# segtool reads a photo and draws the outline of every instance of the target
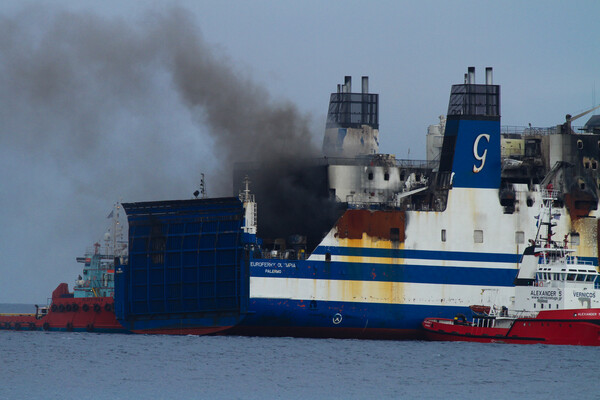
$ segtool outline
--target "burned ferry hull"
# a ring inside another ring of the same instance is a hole
[[[521,255],[517,248],[502,253],[475,251],[464,246],[462,251],[451,251],[419,240],[408,242],[411,235],[424,234],[430,236],[440,226],[447,227],[447,238],[461,230],[460,220],[456,225],[442,215],[422,214],[417,212],[348,210],[307,260],[292,261],[288,260],[256,259],[250,261],[250,307],[255,313],[244,320],[238,332],[275,335],[378,338],[419,338],[423,314],[450,315],[469,312],[468,306],[493,293],[509,297],[512,291]],[[428,227],[429,233],[411,229],[411,224]],[[353,232],[362,237],[353,239]],[[495,227],[502,231],[502,223]],[[404,226],[405,217],[409,222]]]
[[[272,335],[384,338],[421,338],[422,315],[451,315],[468,312],[470,304],[476,304],[491,294],[508,298],[511,294],[523,250],[513,242],[501,247],[489,239],[503,236],[508,229],[514,238],[514,226],[523,216],[507,215],[497,200],[501,174],[500,148],[499,86],[478,84],[453,85],[438,173],[396,164],[390,157],[372,156],[360,164],[348,165],[332,160],[328,170],[332,192],[348,202],[348,208],[307,259],[299,261],[259,259],[250,260],[250,303],[257,313],[247,317],[234,331]],[[411,178],[414,186],[407,187]]]
[[[471,304],[512,303],[528,239],[536,236],[535,218],[542,202],[540,189],[550,184],[562,189],[561,218],[555,233],[577,248],[582,260],[598,265],[597,196],[590,169],[572,166],[585,156],[568,153],[563,146],[559,155],[557,139],[580,146],[578,139],[545,137],[530,139],[537,151],[505,156],[500,125],[500,88],[489,80],[479,86],[470,75],[464,84],[453,85],[439,158],[434,166],[397,160],[392,156],[377,154],[378,123],[376,97],[339,90],[333,97],[324,144],[331,147],[328,158],[317,162],[327,179],[326,193],[345,209],[324,234],[303,240],[261,236],[261,226],[254,212],[256,204],[246,191],[238,198],[137,204],[130,215],[130,251],[140,250],[123,269],[125,292],[117,292],[123,308],[117,308],[118,321],[132,331],[168,333],[172,329],[198,329],[197,333],[215,332],[220,334],[391,339],[422,338],[422,320],[427,317],[451,318],[458,313],[469,315]],[[355,103],[361,103],[361,119],[350,111]],[[230,307],[218,307],[220,297],[231,299]],[[231,212],[223,212],[213,202],[223,202]],[[352,154],[344,153],[344,144],[349,141]],[[596,155],[585,154],[589,166]],[[597,139],[585,137],[582,147]],[[310,218],[311,209],[296,218]],[[137,232],[136,224],[147,227]],[[154,211],[136,214],[141,209]]]

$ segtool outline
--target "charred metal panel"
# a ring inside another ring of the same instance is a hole
[[[337,232],[337,237],[341,239],[362,239],[364,233],[371,237],[375,237],[391,241],[404,242],[405,238],[405,213],[402,211],[373,211],[361,209],[359,210],[347,210],[336,224]]]

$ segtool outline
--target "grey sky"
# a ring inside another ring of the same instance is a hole
[[[598,2],[520,1],[496,2],[466,1],[368,2],[194,1],[166,2],[79,1],[29,2],[5,0],[0,6],[0,302],[44,302],[59,282],[72,284],[82,268],[74,259],[103,235],[112,203],[118,200],[135,201],[190,197],[197,187],[201,171],[207,174],[209,195],[227,195],[229,157],[243,157],[248,144],[234,148],[221,145],[225,132],[238,132],[247,120],[250,131],[260,135],[260,120],[270,126],[287,114],[320,145],[329,95],[346,76],[370,75],[370,91],[380,94],[380,151],[407,158],[425,158],[425,129],[446,111],[450,85],[460,83],[468,65],[477,67],[477,80],[482,83],[484,66],[494,66],[494,82],[502,86],[502,125],[550,126],[563,122],[565,113],[577,114],[600,101],[600,94],[594,97],[595,85],[600,88]],[[207,101],[202,95],[208,83],[214,92]],[[231,124],[226,114],[234,109],[239,119]],[[259,146],[271,152],[269,140]],[[195,69],[185,70],[186,59]],[[229,96],[213,101],[222,92]]]

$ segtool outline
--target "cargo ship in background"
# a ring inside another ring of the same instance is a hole
[[[470,67],[462,83],[452,86],[447,115],[428,130],[428,161],[400,160],[389,154],[379,154],[378,95],[368,92],[368,78],[363,77],[361,93],[353,93],[350,77],[331,95],[321,158],[301,158],[285,163],[237,163],[235,173],[236,197],[123,204],[129,221],[129,261],[116,265],[115,302],[116,319],[129,331],[155,333],[209,333],[276,336],[393,339],[424,339],[424,318],[452,318],[459,313],[472,318],[471,304],[511,304],[520,284],[528,238],[536,237],[535,218],[543,201],[543,191],[551,185],[557,194],[556,209],[562,215],[554,229],[558,237],[566,237],[581,262],[598,269],[598,214],[600,122],[594,115],[582,129],[574,129],[571,123],[591,110],[550,128],[500,128],[500,86],[493,84],[491,67],[486,69],[484,85],[475,83],[475,69]],[[589,298],[580,296],[581,308],[590,307]]]
[[[579,345],[600,346],[600,275],[593,264],[579,260],[573,249],[569,248],[566,237],[562,244],[555,241],[552,228],[561,214],[553,212],[552,204],[558,199],[554,190],[543,191],[544,205],[538,221],[538,236],[525,251],[512,302],[504,305],[494,304],[471,306],[476,315],[469,321],[462,313],[452,318],[426,318],[423,323],[426,337],[430,340],[439,341],[462,341],[492,343]]]
[[[60,283],[54,291],[47,305],[35,305],[35,313],[22,313],[0,314],[0,329],[11,330],[84,332],[125,333],[125,329],[117,322],[114,311],[114,272],[115,258],[125,259],[127,255],[127,244],[122,238],[120,220],[121,205],[117,204],[108,216],[113,223],[104,237],[104,246],[96,242],[92,248],[87,250],[84,257],[77,257],[77,262],[85,264],[81,273],[76,281],[71,293],[67,283]]]

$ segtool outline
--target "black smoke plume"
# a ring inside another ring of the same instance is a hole
[[[64,246],[64,242],[76,242],[98,230],[88,228],[98,222],[97,218],[117,200],[138,201],[190,197],[199,182],[200,172],[208,172],[209,196],[231,195],[234,162],[259,163],[264,166],[254,178],[258,200],[263,202],[259,210],[259,231],[274,236],[315,231],[318,237],[330,222],[319,225],[316,221],[326,219],[333,207],[323,186],[324,169],[308,169],[305,160],[319,157],[310,128],[310,117],[299,112],[291,102],[272,99],[268,92],[234,67],[226,57],[218,54],[204,41],[199,28],[183,9],[175,9],[147,14],[135,21],[37,6],[23,9],[14,16],[0,16],[0,146],[2,190],[0,207],[14,210],[3,218],[5,246],[18,248],[26,243],[19,236],[31,235],[29,229],[35,229],[39,236],[27,238],[40,243],[40,251],[62,263],[77,251]],[[24,251],[12,260],[27,264],[37,264]]]

